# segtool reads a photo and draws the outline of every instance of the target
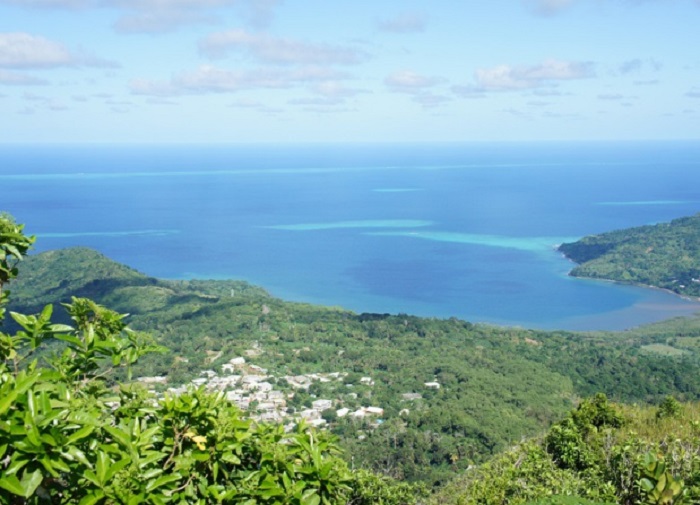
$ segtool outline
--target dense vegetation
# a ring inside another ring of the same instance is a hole
[[[616,231],[585,237],[577,242],[562,244],[559,249],[569,258],[580,265],[572,270],[571,275],[633,283],[664,288],[679,294],[700,297],[700,214],[694,216],[677,219],[671,222]]]
[[[204,369],[217,369],[229,359],[255,349],[254,363],[270,370],[278,379],[277,387],[295,393],[289,409],[301,410],[315,398],[334,399],[334,408],[383,407],[383,424],[327,416],[350,462],[397,478],[439,485],[458,472],[483,461],[524,437],[540,433],[574,406],[579,398],[603,392],[618,401],[657,402],[670,393],[686,400],[696,400],[700,391],[700,324],[694,320],[683,320],[638,330],[612,334],[583,334],[490,327],[461,321],[419,318],[405,315],[355,314],[340,309],[284,302],[247,283],[227,281],[163,281],[144,276],[86,248],[48,252],[25,259],[21,277],[13,288],[13,310],[32,313],[51,301],[70,302],[71,296],[88,296],[121,312],[128,312],[131,327],[149,332],[168,353],[145,356],[134,367],[135,376],[166,375],[170,385],[189,382]],[[313,372],[339,372],[348,374],[342,382],[316,383],[307,391],[285,387],[282,376]],[[371,377],[375,385],[359,383],[362,376]],[[427,388],[425,382],[438,382],[440,389]]]
[[[25,258],[19,279],[17,265],[32,243],[8,217],[0,218],[0,443],[0,503],[142,503],[386,503],[426,502],[424,489],[395,481],[423,481],[434,487],[433,503],[492,504],[696,503],[700,498],[700,424],[696,403],[679,404],[668,395],[692,402],[700,397],[700,320],[682,319],[620,333],[549,332],[475,325],[455,319],[441,320],[402,315],[356,314],[340,309],[284,302],[247,283],[232,281],[168,281],[151,278],[84,248],[54,251]],[[331,398],[335,408],[382,407],[382,419],[353,419],[325,411],[330,431],[311,431],[302,424],[290,433],[275,425],[252,421],[222,395],[191,388],[182,394],[154,397],[130,377],[165,375],[169,386],[187,383],[205,369],[218,370],[233,357],[242,356],[268,369],[276,386],[290,396],[289,411],[301,410],[317,398]],[[283,376],[338,372],[339,380],[313,383],[307,390],[291,388]],[[658,408],[617,406],[606,399],[662,405]],[[50,303],[63,303],[67,311],[52,311]],[[3,321],[7,305],[13,317]]]
[[[471,469],[442,489],[434,496],[433,503],[469,505],[484,504],[539,504],[580,505],[596,503],[643,504],[665,504],[698,503],[700,499],[700,407],[697,403],[682,404],[669,397],[657,407],[624,406],[612,404],[601,394],[584,401],[562,420],[554,424],[543,437],[525,441],[503,452],[484,465]]]

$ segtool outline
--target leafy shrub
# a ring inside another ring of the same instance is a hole
[[[671,396],[667,396],[659,406],[656,415],[657,419],[669,418],[670,417],[676,418],[679,417],[682,411],[681,405],[676,399]]]

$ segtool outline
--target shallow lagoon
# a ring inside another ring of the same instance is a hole
[[[3,188],[2,206],[27,225],[27,231],[38,235],[37,251],[73,245],[87,245],[150,275],[169,278],[237,278],[260,284],[282,298],[345,307],[356,311],[406,313],[539,328],[592,329],[620,329],[700,310],[700,306],[660,291],[567,277],[571,264],[554,249],[555,245],[588,234],[664,221],[700,211],[700,145],[696,143],[617,144],[476,144],[332,146],[89,146],[1,147],[0,183]]]

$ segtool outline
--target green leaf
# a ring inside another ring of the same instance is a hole
[[[30,460],[25,456],[21,456],[12,460],[5,470],[6,475],[14,475],[18,474],[21,469],[28,464]]]
[[[56,333],[70,332],[74,330],[74,328],[68,325],[62,324],[51,324],[49,327],[50,331]],[[61,336],[56,335],[56,338],[59,338]]]
[[[320,497],[317,493],[317,489],[308,489],[302,494],[301,505],[319,505],[320,501],[321,501]]]
[[[7,475],[0,479],[0,488],[4,489],[16,495],[24,496],[24,489],[22,485],[15,475]]]
[[[92,465],[87,458],[83,451],[74,446],[70,446],[65,452],[61,453],[63,457],[69,460],[76,460],[87,467],[92,469]]]
[[[117,462],[110,465],[105,475],[105,478],[107,482],[111,481],[114,476],[115,475],[129,464],[131,463],[131,458],[125,457]]]
[[[102,487],[102,483],[100,482],[95,474],[92,470],[85,470],[83,474],[83,477],[90,482],[96,486],[100,488]]]
[[[132,442],[129,433],[125,432],[118,428],[109,426],[105,426],[104,429],[121,445],[125,448],[130,449],[132,448]]]
[[[94,505],[104,498],[106,496],[102,490],[97,490],[92,493],[82,498],[78,505]]]
[[[58,445],[54,437],[51,435],[47,433],[43,433],[42,435],[41,433],[41,441],[45,444],[50,446],[55,447]]]
[[[22,479],[21,484],[24,489],[24,497],[28,498],[33,495],[38,486],[42,483],[43,477],[41,471],[37,469],[33,473],[29,474],[25,474]]]
[[[181,479],[181,475],[177,473],[171,473],[169,474],[160,476],[159,478],[146,484],[145,490],[149,493],[154,490],[162,486],[172,482],[175,482]]]
[[[654,484],[647,478],[642,478],[640,481],[640,485],[644,491],[648,493],[649,492],[653,489],[654,489]]]
[[[0,415],[4,414],[10,407],[19,395],[23,394],[38,380],[38,376],[35,374],[31,374],[27,376],[20,374],[16,380],[13,387],[0,398]]]
[[[90,435],[94,430],[94,426],[88,425],[78,430],[68,437],[66,439],[65,444],[72,444],[79,440],[80,440]]]
[[[64,341],[77,347],[82,347],[82,341],[77,337],[73,335],[69,335],[63,334],[61,335],[56,335],[56,338],[60,340]],[[69,327],[67,327],[71,329],[69,331],[73,329]]]
[[[41,483],[43,478],[41,471],[37,469],[32,473],[28,473],[24,475],[21,481],[14,475],[7,475],[0,479],[0,487],[16,495],[28,498],[32,495]]]
[[[142,474],[141,478],[144,480],[150,480],[157,476],[161,475],[163,473],[163,469],[159,468],[155,468],[147,471]]]
[[[45,305],[40,314],[39,318],[42,322],[46,322],[49,321],[53,312],[53,305],[49,304]]]
[[[29,329],[29,328],[32,324],[30,316],[26,316],[26,315],[10,311],[10,315],[15,321],[16,322],[25,329]]]
[[[139,495],[131,496],[128,501],[128,505],[139,505],[143,504],[145,500],[145,496],[142,494]]]
[[[108,455],[102,451],[99,451],[97,456],[96,469],[96,476],[101,485],[105,485],[107,480],[107,473],[112,462]]]

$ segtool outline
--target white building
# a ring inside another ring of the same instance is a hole
[[[323,399],[319,399],[312,402],[312,408],[318,411],[323,411],[332,407],[333,403],[332,400]]]

